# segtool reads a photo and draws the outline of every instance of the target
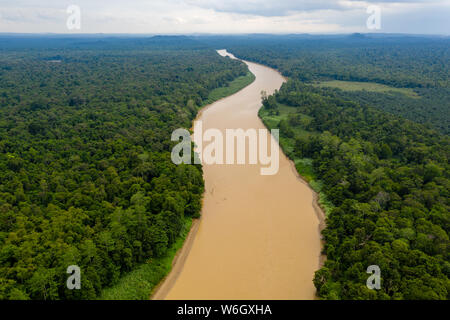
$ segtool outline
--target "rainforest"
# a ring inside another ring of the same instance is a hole
[[[251,299],[402,300],[448,300],[450,296],[450,196],[450,124],[450,41],[448,37],[356,33],[341,35],[248,35],[126,36],[0,35],[0,300],[47,300],[148,299],[153,295],[177,299]],[[210,127],[279,129],[281,154],[280,175],[264,181],[251,166],[221,168],[198,164],[173,164],[171,132],[179,128],[190,129],[198,116]],[[67,267],[74,264],[82,270],[82,290],[71,290],[66,285]],[[381,287],[375,291],[366,285],[368,267],[375,265],[381,270]]]

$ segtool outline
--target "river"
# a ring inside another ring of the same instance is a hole
[[[316,204],[315,194],[299,177],[292,162],[280,151],[279,170],[276,175],[260,175],[260,165],[212,165],[204,164],[205,191],[201,219],[196,223],[179,255],[172,271],[156,292],[152,299],[315,299],[315,288],[312,281],[314,273],[320,266],[321,239],[320,235],[321,213]],[[285,79],[277,71],[262,65],[244,61],[256,78],[253,83],[237,93],[214,103],[202,110],[197,119],[202,121],[204,130],[211,128],[217,128],[221,130],[238,128],[247,129],[261,129],[266,128],[258,116],[258,111],[261,106],[261,91],[265,91],[269,94],[280,88]],[[219,55],[235,57],[223,50],[218,50]]]

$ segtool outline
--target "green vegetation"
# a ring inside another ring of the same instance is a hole
[[[288,130],[286,124],[295,121],[303,123],[309,123],[312,118],[306,115],[298,113],[295,108],[281,104],[277,104],[275,113],[271,108],[260,108],[259,115],[266,127],[270,129],[274,129],[283,128],[280,137],[279,144],[285,154],[294,161],[297,171],[301,176],[311,187],[315,192],[319,194],[319,204],[327,216],[331,212],[333,205],[327,198],[326,194],[322,191],[323,187],[322,183],[318,178],[313,167],[312,159],[299,157],[295,150],[295,143],[296,139],[301,137],[307,139],[310,133],[309,133],[300,126],[290,127]]]
[[[204,41],[186,37],[115,38],[77,37],[0,37],[0,299],[146,299],[155,286],[170,271],[172,258],[181,246],[192,219],[199,216],[204,185],[201,166],[172,164],[170,158],[172,130],[182,127],[188,128],[202,106],[235,92],[254,80],[242,62],[220,58],[212,48],[218,42],[239,57],[277,68],[290,79],[274,96],[264,97],[260,116],[268,128],[280,128],[280,146],[294,162],[298,171],[320,195],[322,207],[327,211],[327,228],[323,231],[327,261],[312,279],[322,299],[450,299],[450,216],[449,117],[450,99],[448,38],[383,36],[379,35],[351,37],[269,36],[239,37],[203,37]],[[83,291],[66,289],[67,269],[71,264],[81,266]],[[366,286],[368,265],[377,265],[381,267],[382,290],[369,290]],[[313,85],[330,81],[344,89]]]
[[[214,89],[227,85],[237,78],[247,75],[249,69],[241,62],[220,57],[215,51],[185,37],[123,38],[73,38],[57,41],[53,37],[21,38],[1,38],[0,61],[0,299],[96,299],[103,291],[103,298],[147,298],[153,286],[168,272],[171,258],[181,242],[189,220],[199,216],[204,186],[201,167],[197,165],[174,165],[169,155],[175,142],[170,141],[172,131],[179,127],[189,128],[200,106],[204,104]],[[67,269],[69,265],[78,265],[81,270],[82,291],[66,289]]]
[[[121,278],[117,284],[110,288],[103,289],[99,299],[104,300],[148,300],[150,294],[166,275],[171,271],[173,259],[177,253],[182,247],[192,224],[192,219],[189,217],[185,219],[184,225],[179,237],[176,240],[168,249],[164,256],[152,258]]]
[[[223,37],[218,41],[237,57],[271,66],[280,70],[285,76],[305,81],[341,80],[346,81],[373,82],[401,88],[429,88],[434,87],[447,88],[450,84],[450,80],[448,76],[450,69],[448,63],[450,56],[448,49],[449,42],[448,38],[434,37],[403,37],[383,35],[367,35],[363,38],[342,35],[338,36],[330,36],[314,37],[298,35],[290,36],[261,36]],[[211,44],[218,40],[210,39]]]
[[[317,271],[314,280],[319,296],[326,299],[448,299],[450,286],[449,239],[450,180],[449,171],[450,142],[448,138],[420,125],[353,102],[340,99],[324,89],[306,85],[290,79],[275,95],[265,98],[260,114],[270,128],[279,118],[280,141],[283,148],[296,163],[298,171],[307,178],[315,189],[320,191],[333,206],[328,206],[327,227],[323,232],[327,257],[324,267]],[[382,290],[368,290],[365,282],[367,278],[366,267],[374,264],[380,266],[382,274]],[[286,105],[297,111],[286,114]]]
[[[425,125],[446,134],[450,134],[450,63],[449,39],[440,37],[427,37],[376,35],[358,36],[326,36],[314,37],[306,35],[291,35],[274,37],[269,35],[214,38],[208,39],[212,43],[218,42],[239,58],[267,65],[279,70],[284,76],[311,84],[322,83],[343,89],[344,91],[334,88],[323,88],[343,99],[357,102],[362,105],[370,106]],[[366,90],[353,90],[362,88]]]
[[[171,270],[172,266],[172,262],[179,249],[181,249],[185,239],[190,229],[192,222],[192,218],[187,218],[185,222],[184,227],[174,244],[169,248],[164,256],[151,259],[120,279],[117,284],[110,288],[106,288],[101,294],[100,299],[107,300],[145,300],[149,298],[149,294]],[[255,80],[255,76],[250,71],[244,76],[238,77],[225,86],[217,88],[212,90],[202,105],[207,105],[233,94],[239,91],[250,84]]]
[[[410,88],[398,88],[381,84],[370,82],[347,81],[334,80],[330,81],[323,81],[313,85],[320,87],[328,87],[337,88],[346,91],[364,91],[384,93],[400,93],[413,98],[419,98],[418,94]]]
[[[263,97],[263,108],[260,115],[267,127],[280,129],[280,144],[288,156],[295,161],[297,169],[330,203],[324,231],[326,262],[313,279],[318,295],[323,299],[450,299],[450,215],[450,175],[449,100],[449,40],[445,38],[396,37],[374,35],[361,37],[260,36],[254,37],[229,38],[229,51],[241,58],[275,67],[291,79],[273,96]],[[381,270],[381,290],[371,290],[366,287],[367,269],[371,265],[378,265]],[[354,89],[355,84],[370,90],[344,90],[313,84],[335,80],[346,89]],[[406,94],[405,88],[414,91],[420,98]]]
[[[237,78],[231,82],[226,86],[214,89],[210,93],[208,97],[204,103],[204,105],[210,104],[216,101],[229,96],[239,91],[249,85],[255,80],[255,76],[249,71],[246,75]]]
[[[343,91],[336,89],[330,89],[335,95],[347,100],[355,101],[362,105],[371,106],[376,108],[411,120],[425,125],[429,128],[434,128],[445,134],[450,134],[449,118],[450,102],[450,88],[416,88],[415,91],[419,94],[420,98],[414,97],[399,93],[390,92],[383,93],[379,92],[359,91]]]

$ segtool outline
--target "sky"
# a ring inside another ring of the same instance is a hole
[[[340,0],[68,0],[0,0],[0,32],[31,33],[116,33],[169,34],[214,33],[228,34],[247,33],[273,33],[277,34],[294,33],[328,34],[362,32],[429,34],[450,35],[450,0],[380,0],[376,1]]]

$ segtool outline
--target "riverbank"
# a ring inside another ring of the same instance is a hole
[[[177,252],[173,260],[172,259],[171,270],[167,274],[152,291],[150,296],[150,300],[162,300],[167,295],[169,291],[173,286],[181,273],[182,269],[190,251],[197,232],[199,227],[200,223],[199,219],[195,219],[192,224],[189,232],[181,248]]]
[[[183,264],[186,258],[199,225],[199,219],[186,218],[185,223],[185,227],[176,241],[169,249],[163,257],[150,259],[148,262],[142,264],[132,271],[122,277],[114,286],[104,289],[99,298],[101,300],[148,300],[149,297],[156,299],[165,292],[164,287],[174,282],[181,271]],[[201,112],[211,104],[236,93],[249,85],[255,80],[255,77],[250,71],[244,76],[239,77],[232,81],[228,86],[215,89],[211,91],[205,104],[199,111],[197,118]]]
[[[315,272],[320,266],[321,239],[319,229],[321,222],[314,206],[315,194],[306,184],[299,181],[298,174],[293,172],[293,164],[281,151],[278,174],[263,177],[260,173],[260,165],[204,165],[205,193],[202,217],[188,256],[171,289],[157,297],[167,299],[315,299],[315,290],[312,280]],[[285,79],[276,70],[260,65],[244,61],[256,78],[255,82],[233,96],[221,100],[199,111],[199,120],[202,120],[204,129],[213,128],[222,131],[235,128],[248,129],[266,129],[258,115],[261,104],[261,91],[265,91],[269,94],[280,88]],[[221,55],[230,55],[225,51],[221,51]]]
[[[172,269],[162,281],[155,287],[150,296],[150,300],[163,300],[169,292],[182,272],[184,264],[192,247],[197,232],[199,228],[202,215],[200,218],[195,220],[188,235],[184,244],[175,257],[172,264]],[[214,103],[233,95],[254,82],[256,78],[254,74],[249,71],[246,76],[243,76],[236,79],[227,87],[220,88],[213,90],[208,99],[211,103],[204,105],[199,111],[195,120],[195,121],[201,118],[203,112],[207,110]]]
[[[200,107],[202,108],[215,102],[221,99],[225,98],[234,94],[238,92],[249,85],[255,80],[255,76],[249,71],[246,75],[237,78],[231,82],[228,86],[224,87],[217,88],[212,90],[204,104]]]

